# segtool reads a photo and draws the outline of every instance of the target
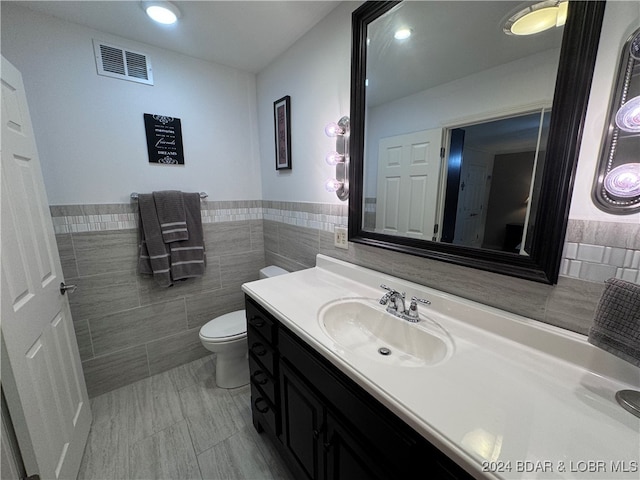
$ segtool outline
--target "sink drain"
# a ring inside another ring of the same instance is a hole
[[[391,350],[388,348],[384,347],[380,347],[378,350],[378,354],[379,353],[382,355],[386,356],[391,354]]]

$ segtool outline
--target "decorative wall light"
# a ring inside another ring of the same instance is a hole
[[[503,31],[509,35],[532,35],[554,27],[559,27],[564,25],[566,21],[568,8],[568,0],[547,0],[529,6],[510,16],[503,27]]]
[[[623,47],[618,69],[618,77],[615,85],[604,135],[603,146],[594,179],[592,197],[596,206],[607,213],[616,214],[632,214],[640,212],[640,130],[640,77],[636,73],[640,68],[640,29],[637,29],[628,40]]]
[[[336,168],[336,176],[325,181],[325,189],[330,192],[335,192],[339,199],[344,201],[348,199],[349,187],[348,171],[349,169],[349,134],[350,124],[349,117],[344,116],[337,123],[331,122],[325,128],[325,132],[327,136],[336,138],[336,147],[335,151],[329,152],[325,158],[326,163]]]
[[[145,1],[141,3],[143,9],[150,18],[159,23],[169,25],[176,23],[179,17],[181,19],[181,13],[177,6],[167,1]]]

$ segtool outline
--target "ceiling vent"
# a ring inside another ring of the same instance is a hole
[[[129,50],[113,45],[108,44],[94,40],[93,42],[98,74],[101,75],[151,85],[153,85],[153,79],[152,70],[149,58],[146,54]]]

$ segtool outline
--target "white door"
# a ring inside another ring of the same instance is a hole
[[[377,202],[376,215],[376,231],[379,232],[428,240],[432,240],[436,221],[439,177],[442,160],[441,155],[442,129],[434,129],[381,139],[379,145]]]
[[[486,206],[488,199],[488,188],[489,169],[492,168],[493,156],[484,152],[465,148],[462,162],[460,183],[454,240],[454,244],[476,247],[481,247],[484,237],[484,228],[486,217]]]
[[[39,474],[42,479],[76,479],[91,423],[91,413],[67,297],[61,294],[60,287],[63,277],[24,89],[20,72],[2,57],[2,87],[1,218],[1,321],[3,356],[10,363],[10,371],[5,370],[7,361],[3,361],[2,381],[28,475]]]

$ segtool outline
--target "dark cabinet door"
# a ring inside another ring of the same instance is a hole
[[[327,429],[324,446],[327,480],[383,480],[395,478],[388,467],[382,463],[382,458],[373,458],[366,448],[363,441],[356,438],[339,422],[331,415],[327,413]]]
[[[280,362],[281,408],[283,433],[282,438],[285,449],[290,453],[298,468],[299,474],[310,480],[322,480],[324,474],[323,469],[322,448],[324,436],[324,410],[320,401],[288,366],[286,361]]]

